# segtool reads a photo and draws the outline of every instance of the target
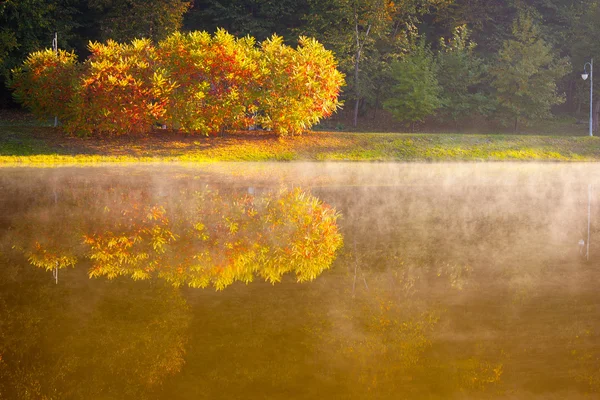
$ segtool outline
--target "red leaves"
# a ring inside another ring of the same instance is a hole
[[[297,49],[284,45],[280,37],[274,36],[257,48],[252,37],[237,39],[223,30],[219,30],[212,36],[205,32],[175,33],[156,46],[147,40],[135,40],[129,44],[120,44],[110,40],[106,44],[89,43],[90,57],[81,65],[76,65],[74,54],[62,52],[57,56],[50,50],[31,54],[22,69],[16,70],[13,85],[16,98],[40,117],[56,115],[64,122],[67,131],[86,135],[98,132],[113,135],[149,132],[154,124],[165,124],[184,132],[214,135],[226,129],[242,129],[257,123],[282,135],[301,133],[335,111],[341,104],[337,99],[345,78],[337,69],[333,55],[314,39],[301,38]]]

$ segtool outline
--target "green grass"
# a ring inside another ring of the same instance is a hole
[[[106,139],[66,137],[53,128],[25,126],[11,127],[0,127],[0,165],[6,166],[25,165],[51,165],[105,163],[163,162],[265,161],[480,161],[600,161],[600,138],[583,136],[441,134],[359,133],[314,132],[298,137],[280,139],[269,134],[242,132],[215,138],[187,137],[166,134],[162,132],[149,136]]]

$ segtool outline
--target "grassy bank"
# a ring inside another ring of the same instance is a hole
[[[0,165],[82,164],[104,162],[170,162],[253,161],[465,161],[600,161],[600,138],[583,136],[574,137],[564,136],[516,135],[428,134],[360,133],[337,133],[326,132],[310,133],[300,137],[281,139],[268,134],[243,132],[212,138],[181,136],[160,131],[150,136],[105,139],[66,137],[54,128],[21,126],[17,127],[0,127]]]

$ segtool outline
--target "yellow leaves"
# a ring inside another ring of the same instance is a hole
[[[342,105],[337,99],[344,77],[336,70],[333,55],[314,39],[301,37],[297,50],[285,45],[282,37],[275,35],[261,43],[258,49],[253,37],[236,38],[224,30],[220,29],[212,36],[206,32],[175,33],[155,46],[147,39],[137,39],[128,44],[110,40],[105,43],[90,42],[88,46],[91,55],[82,66],[76,65],[74,53],[61,52],[57,58],[51,50],[33,53],[27,60],[40,64],[41,68],[15,71],[15,97],[39,116],[59,115],[70,133],[89,134],[99,132],[117,135],[122,134],[148,132],[155,123],[168,120],[181,131],[211,135],[228,129],[243,129],[258,123],[280,135],[301,133]],[[53,92],[42,87],[51,84],[57,70],[64,70],[64,82]],[[72,90],[64,93],[65,86]]]
[[[102,236],[87,235],[85,243],[90,246],[90,258],[95,262],[90,275],[113,277],[119,275],[128,275],[135,279],[146,279],[156,269],[158,276],[177,286],[184,285],[195,287],[211,286],[220,291],[236,281],[251,282],[255,273],[272,283],[279,282],[284,274],[294,272],[298,283],[313,280],[330,266],[342,241],[335,222],[338,216],[335,211],[319,202],[316,198],[298,189],[291,191],[282,189],[277,193],[270,193],[258,197],[245,195],[223,198],[216,192],[203,192],[197,196],[197,212],[185,215],[177,224],[179,233],[174,233],[165,209],[157,206],[143,207],[138,212],[118,213],[129,222],[104,232]],[[151,265],[150,271],[143,268]]]
[[[35,244],[35,250],[28,254],[28,261],[34,266],[50,271],[56,269],[61,269],[69,267],[74,267],[78,260],[76,256],[72,254],[68,251],[64,252],[58,249],[50,250],[41,245],[38,241]]]

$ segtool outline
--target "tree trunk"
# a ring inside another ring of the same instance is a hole
[[[363,46],[365,41],[370,33],[371,25],[368,26],[363,40],[361,43],[359,28],[359,22],[357,9],[355,4],[354,12],[355,24],[355,29],[356,51],[354,67],[354,82],[356,99],[355,103],[353,125],[355,127],[357,127],[358,119],[359,104],[361,96],[359,85],[359,65]]]
[[[376,120],[378,106],[379,104],[380,91],[378,90],[377,89],[374,105],[373,120]]]
[[[518,131],[518,117],[515,117],[514,128],[514,133],[517,133]]]

